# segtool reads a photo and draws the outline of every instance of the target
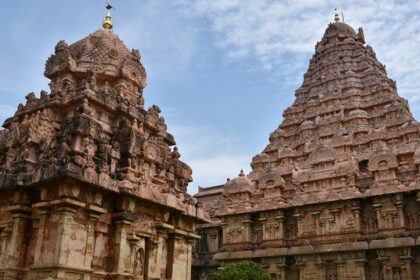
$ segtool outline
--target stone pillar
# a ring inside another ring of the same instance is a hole
[[[113,248],[113,267],[112,271],[113,279],[123,279],[122,277],[125,275],[130,275],[131,271],[131,247],[130,243],[128,239],[128,232],[130,228],[132,223],[132,219],[127,219],[125,213],[120,213],[116,215],[115,228],[115,242]]]
[[[341,256],[338,256],[339,259],[336,261],[335,262],[335,263],[337,267],[337,280],[345,280],[345,267],[346,263],[345,261],[341,259]]]
[[[169,236],[170,239],[169,242],[170,245],[168,249],[168,256],[167,272],[166,279],[171,280],[191,280],[192,250],[192,245],[199,236],[193,233],[184,231],[183,230],[175,229]]]
[[[381,216],[381,212],[382,204],[373,204],[373,206],[375,210],[377,218],[378,226],[378,230],[384,229],[383,220]]]
[[[355,231],[360,232],[361,228],[360,227],[360,207],[352,207],[351,210],[353,213],[354,218],[355,222]]]
[[[227,244],[227,239],[226,241],[227,233],[227,223],[226,225],[225,223],[221,225],[222,229],[222,240],[223,244]]]
[[[402,200],[398,200],[394,202],[394,206],[395,205],[397,209],[397,213],[399,222],[399,227],[403,229],[404,227],[405,229],[405,225],[404,208],[404,201]]]
[[[166,276],[168,280],[184,280],[186,279],[186,275],[184,275],[185,271],[183,271],[184,268],[182,264],[182,261],[186,261],[181,258],[181,253],[182,249],[180,245],[182,241],[182,240],[181,236],[172,234],[169,236],[168,257],[169,255],[168,260],[167,267]],[[185,251],[184,254],[186,253]]]
[[[262,225],[262,241],[268,240],[267,239],[266,226],[266,222],[267,218],[263,217],[259,218],[258,220]]]
[[[130,244],[131,231],[132,224],[136,217],[135,214],[136,203],[134,198],[125,196],[127,197],[120,197],[118,201],[118,207],[120,208],[120,212],[114,214],[114,242],[113,247],[111,250],[113,254],[112,259],[112,268],[111,279],[127,279],[127,277],[132,278],[132,244]]]
[[[149,277],[152,279],[160,279],[161,277],[162,263],[162,259],[163,243],[161,243],[161,240],[158,236],[158,239],[153,241],[152,245],[153,255],[153,263],[149,263]]]
[[[72,233],[72,224],[74,219],[74,215],[76,211],[76,209],[70,206],[65,205],[61,205],[58,209],[60,216],[60,222],[58,227],[55,250],[55,259],[54,263],[62,265],[69,265],[69,259],[65,252],[73,249],[68,242],[73,238]],[[57,273],[57,279],[66,279],[66,271],[59,270]],[[77,260],[71,259],[75,262]],[[74,263],[71,264],[74,265]]]
[[[86,230],[83,225],[74,221],[74,215],[79,208],[84,208],[86,204],[75,199],[68,197],[45,202],[47,195],[47,189],[41,190],[41,199],[45,201],[34,204],[32,207],[36,209],[36,217],[38,221],[34,228],[38,227],[37,239],[35,245],[34,262],[30,269],[30,279],[42,279],[50,277],[57,279],[69,279],[68,273],[75,275],[80,275],[83,279],[90,280],[90,272],[85,267],[86,234]],[[57,211],[53,213],[50,209]],[[48,222],[51,219],[52,224]],[[44,235],[48,232],[48,236]]]
[[[248,219],[244,220],[242,222],[244,226],[245,235],[244,242],[251,242],[251,231],[252,221]]]
[[[5,256],[6,246],[8,242],[7,241],[8,237],[10,234],[6,229],[6,227],[1,227],[0,230],[0,268],[6,267],[5,266],[5,261],[6,263]]]
[[[313,212],[311,213],[315,221],[315,230],[316,234],[320,234],[320,229],[319,222],[320,212],[316,211],[318,212]]]
[[[297,261],[296,264],[296,268],[297,266],[299,276],[299,280],[303,280],[305,279],[304,277],[305,273],[304,275],[305,269],[305,263],[301,261]]]
[[[377,258],[378,260],[382,265],[383,280],[393,280],[392,273],[391,269],[388,267],[388,263],[390,259],[390,257],[389,256],[385,256],[382,254],[381,253],[379,249],[379,257]]]
[[[77,232],[73,229],[74,219],[74,214],[76,213],[77,209],[85,206],[85,204],[81,202],[71,199],[63,199],[58,207],[58,210],[60,214],[60,220],[56,246],[57,258],[57,264],[65,264],[70,265],[69,258],[65,256],[64,251],[71,251],[76,248],[72,247],[71,240],[75,240]],[[80,261],[81,266],[77,265],[76,267],[83,267],[82,259]]]
[[[302,227],[301,218],[301,214],[293,214],[293,217],[295,217],[297,221],[297,226],[298,230],[297,235],[299,238],[302,234]]]
[[[68,245],[68,239],[72,238],[72,225],[75,213],[77,209],[73,207],[67,205],[63,205],[59,206],[58,210],[60,214],[60,221],[58,231],[58,235],[56,241],[56,246],[55,248],[56,252],[55,257],[56,255],[56,262],[59,264],[66,264],[68,263],[62,251],[70,250],[71,249]]]
[[[139,247],[139,242],[140,238],[135,234],[133,233],[127,237],[127,239],[129,243],[131,248],[130,255],[130,263],[134,264],[135,263],[136,253]],[[130,272],[130,273],[134,273],[134,266],[133,266]]]
[[[43,264],[41,257],[42,253],[41,249],[43,244],[45,229],[45,227],[47,219],[48,212],[48,208],[44,207],[39,207],[36,211],[37,226],[38,228],[37,237],[34,254],[34,261],[33,265],[35,266],[39,266]],[[41,206],[46,206],[44,205],[38,205]]]
[[[174,236],[171,234],[168,238],[167,258],[166,273],[166,279],[172,279],[173,275],[173,270],[174,256],[174,252],[175,236]]]
[[[87,231],[76,228],[75,226],[74,215],[79,208],[85,208],[85,203],[69,198],[65,198],[55,202],[57,203],[60,220],[58,226],[55,251],[55,259],[54,263],[64,267],[76,269],[81,274],[84,270],[85,260],[84,253],[79,250],[86,250],[86,237]],[[57,274],[57,279],[67,279],[68,277],[67,273],[70,269],[58,269]],[[90,274],[84,277],[84,279],[89,280],[90,278]]]
[[[188,265],[188,241],[184,238],[179,235],[178,235],[173,238],[174,244],[174,254],[173,263],[172,276],[171,280],[189,280],[188,277],[187,269]]]
[[[192,262],[192,258],[193,244],[197,241],[194,239],[188,239],[187,242],[187,269],[187,276],[186,280],[191,280]]]
[[[341,229],[341,218],[340,220],[341,213],[341,209],[339,208],[335,208],[337,209],[330,209],[330,211],[332,214],[334,218],[334,228],[333,232],[336,233],[340,231]]]
[[[6,210],[10,212],[13,219],[13,230],[12,228],[10,239],[8,243],[7,251],[4,251],[4,255],[6,259],[5,264],[8,268],[6,275],[6,279],[16,279],[20,278],[19,272],[23,272],[21,268],[26,249],[24,245],[25,233],[28,223],[31,217],[30,216],[32,209],[26,205],[20,204],[19,204],[8,207]]]
[[[277,265],[279,272],[278,274],[277,272],[277,276],[278,280],[287,280],[286,277],[286,264],[282,263],[281,264],[277,264]]]
[[[96,223],[100,217],[100,215],[105,214],[107,211],[104,209],[97,206],[92,205],[88,205],[88,220],[86,228],[87,233],[85,255],[84,266],[87,270],[92,268],[92,263],[95,247],[95,229]]]
[[[279,228],[279,238],[281,241],[281,245],[284,245],[284,224],[285,218],[283,215],[280,215],[276,216],[276,218],[278,220]]]
[[[162,230],[158,230],[158,242],[157,253],[158,257],[157,260],[156,269],[160,276],[161,277],[162,277],[163,263],[163,258],[162,260],[163,252],[163,247],[166,242],[168,237],[167,232],[166,230],[160,229]],[[167,262],[167,257],[166,260]]]
[[[413,273],[412,264],[413,266],[413,257],[411,254],[411,250],[412,249],[408,248],[405,250],[407,254],[399,257],[404,263],[401,270],[403,278],[405,274],[407,280],[415,280]]]
[[[93,256],[95,241],[95,232],[94,232],[96,221],[98,217],[96,215],[92,216],[90,213],[88,223],[86,227],[87,232],[86,245],[84,267],[88,269],[91,268],[92,264]]]
[[[327,279],[327,274],[326,276],[327,271],[326,270],[326,266],[325,262],[320,259],[320,257],[318,257],[318,261],[314,263],[318,271],[319,279]]]
[[[365,280],[366,278],[366,272],[365,268],[367,261],[366,259],[362,258],[360,259],[356,259],[354,260],[356,264],[357,264],[359,268],[359,272],[360,280]]]

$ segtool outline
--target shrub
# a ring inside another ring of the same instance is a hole
[[[268,273],[264,269],[261,265],[256,263],[252,261],[244,261],[238,263],[232,264],[225,267],[220,270],[212,275],[211,280],[270,280],[272,279]]]

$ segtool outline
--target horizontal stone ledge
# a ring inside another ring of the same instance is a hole
[[[26,268],[18,267],[0,267],[0,272],[22,272],[24,273],[30,271]]]
[[[45,184],[62,180],[74,181],[78,183],[85,184],[94,187],[103,191],[128,195],[136,199],[142,200],[154,204],[178,211],[180,215],[199,220],[202,223],[207,223],[212,222],[204,210],[179,200],[174,194],[159,194],[163,196],[159,200],[151,189],[144,190],[137,192],[132,190],[139,185],[130,182],[128,187],[123,187],[113,188],[105,187],[96,182],[87,181],[81,176],[76,175],[70,172],[62,172],[44,180],[41,182],[34,182],[22,185],[16,185],[16,184],[4,186],[0,184],[0,191],[24,189],[39,187],[41,184]],[[33,208],[46,208],[51,206],[50,202],[42,201],[44,202],[39,202],[32,205]],[[120,183],[129,181],[116,181]]]
[[[91,204],[87,206],[87,208],[90,212],[98,214],[105,214],[109,212],[105,209],[101,207],[94,205]]]
[[[324,244],[310,245],[310,244],[302,246],[292,247],[289,249],[287,255],[297,255],[306,254],[323,253],[340,252],[344,251],[367,250],[368,248],[368,242],[361,241],[363,242],[347,242],[331,244]]]
[[[181,229],[175,228],[175,226],[165,223],[159,223],[155,226],[159,229],[162,230],[167,233],[172,235],[185,237],[189,239],[200,239],[201,237],[201,236],[192,232],[186,231]]]
[[[226,252],[220,252],[215,254],[212,260],[221,261],[228,259],[251,259],[253,256],[253,251],[249,250],[247,250],[245,251]]]
[[[246,250],[231,252],[220,252],[213,255],[213,260],[217,261],[221,261],[229,259],[244,259],[281,256],[306,255],[323,253],[323,254],[339,252],[362,251],[386,248],[411,247],[416,245],[420,245],[420,237],[415,240],[411,237],[395,238],[391,237],[383,240],[374,240],[370,242],[363,241],[357,242],[347,242],[331,244],[306,245],[287,248],[288,247],[276,248],[271,248],[252,250]]]
[[[15,204],[17,205],[8,206],[5,210],[10,212],[12,213],[19,214],[17,213],[26,214],[30,214],[32,212],[32,208],[28,206],[20,204]]]
[[[86,203],[78,201],[78,200],[70,198],[62,198],[64,199],[59,199],[50,201],[46,201],[33,204],[32,205],[33,208],[44,208],[54,206],[64,205],[79,208],[84,208],[86,205]]]
[[[172,225],[165,223],[159,223],[155,226],[158,228],[164,230],[169,230],[167,231],[174,230],[175,227]]]
[[[397,247],[408,247],[416,245],[416,240],[412,237],[402,237],[400,238],[390,237],[385,239],[379,240],[372,240],[369,244],[369,249],[392,248]]]
[[[93,269],[78,267],[68,265],[54,264],[50,264],[46,265],[34,265],[29,267],[29,271],[42,271],[54,269],[58,270],[62,270],[74,272],[87,273],[92,273],[93,271]]]
[[[192,232],[185,231],[180,229],[175,229],[171,232],[168,232],[174,234],[176,236],[180,236],[184,237],[188,239],[200,239],[201,237],[201,236],[196,234]]]

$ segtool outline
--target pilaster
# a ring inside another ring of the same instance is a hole
[[[242,223],[244,227],[245,236],[244,237],[244,242],[250,242],[251,240],[251,229],[252,221],[248,219],[246,219],[242,221]]]
[[[382,216],[381,218],[381,212],[382,204],[373,204],[373,206],[375,210],[377,218],[378,226],[378,230],[380,230],[384,228]]]
[[[297,235],[298,237],[302,236],[302,220],[301,222],[302,217],[301,214],[297,213],[298,214],[293,214],[293,217],[295,217],[297,221],[297,226],[298,230]]]
[[[114,275],[113,279],[120,279],[116,277],[123,274],[129,274],[131,271],[130,265],[131,263],[131,247],[130,243],[128,239],[128,232],[132,224],[132,219],[128,218],[130,213],[121,212],[114,217],[115,221],[114,223],[115,227],[115,239],[113,251],[113,265],[112,274]]]
[[[25,255],[27,248],[25,248],[25,235],[31,216],[32,208],[24,204],[16,204],[5,209],[9,211],[12,217],[13,221],[13,226],[11,231],[9,234],[9,239],[7,243],[4,243],[3,256],[3,262],[2,266],[7,268],[5,275],[4,274],[5,279],[18,279],[22,277],[25,270],[23,267],[23,259]]]
[[[168,262],[173,261],[167,264],[167,280],[191,280],[191,272],[190,268],[192,263],[192,246],[196,239],[199,239],[199,236],[193,233],[178,229],[174,229],[172,233],[169,234],[169,241],[170,245],[168,249],[168,255],[171,255],[173,257],[168,258]]]
[[[354,218],[355,222],[355,231],[360,232],[361,228],[360,227],[360,216],[361,208],[359,207],[352,207],[351,210],[353,213]]]
[[[87,269],[92,269],[92,264],[93,256],[95,248],[95,227],[97,222],[100,217],[100,215],[105,214],[107,211],[104,209],[97,206],[91,205],[89,205],[87,209],[88,211],[88,219],[86,229],[87,233],[85,250],[85,254],[84,267]]]
[[[35,218],[37,221],[37,229],[38,227],[36,243],[34,253],[34,261],[33,265],[38,266],[43,264],[43,262],[41,258],[42,252],[42,250],[41,250],[44,238],[45,229],[48,213],[48,208],[44,207],[36,207],[36,204],[32,207],[36,208],[35,213]]]

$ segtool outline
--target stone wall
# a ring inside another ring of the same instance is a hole
[[[352,200],[310,205],[288,209],[265,212],[259,212],[221,217],[221,224],[211,227],[199,226],[199,232],[202,238],[199,242],[195,256],[200,262],[196,262],[197,280],[202,270],[211,273],[219,266],[242,260],[250,259],[262,263],[274,277],[273,279],[378,279],[417,279],[420,268],[420,239],[418,234],[420,230],[420,192],[380,196],[365,200]]]
[[[190,274],[192,243],[198,236],[193,233],[195,229],[194,219],[173,211],[132,196],[118,196],[71,180],[38,187],[29,191],[11,192],[3,192],[0,198],[1,207],[0,242],[0,279],[45,279],[49,277],[56,279],[190,279]]]

